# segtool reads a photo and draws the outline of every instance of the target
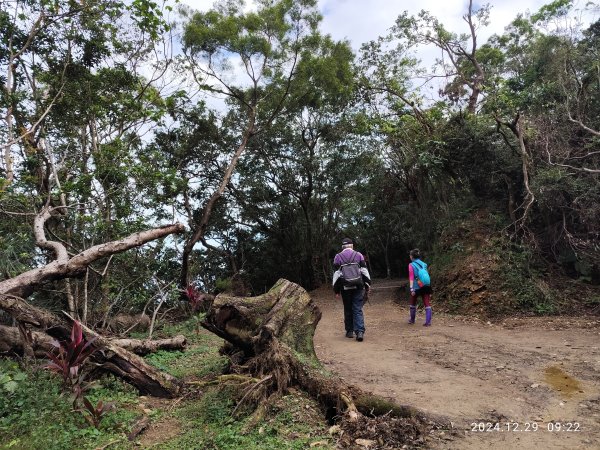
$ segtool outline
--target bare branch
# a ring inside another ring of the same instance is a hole
[[[546,148],[547,160],[549,165],[560,167],[571,169],[580,172],[595,174],[596,174],[600,173],[600,169],[592,169],[585,167],[578,167],[566,164],[557,163],[552,161],[551,158],[550,152],[549,152],[548,148]]]
[[[568,109],[567,114],[568,112],[568,117],[570,121],[577,124],[583,129],[587,131],[596,136],[600,136],[600,132],[596,130],[592,129],[587,126],[580,120],[574,119],[572,116],[570,111]]]
[[[60,258],[40,268],[32,269],[17,276],[0,282],[0,294],[12,294],[22,297],[26,297],[32,293],[35,287],[45,282],[76,276],[83,273],[92,262],[116,253],[120,253],[132,248],[140,246],[148,242],[176,233],[184,231],[184,226],[179,223],[148,230],[133,234],[123,239],[94,246],[69,259],[67,254],[66,261],[64,254],[60,253]],[[39,216],[37,227],[41,227],[50,214],[49,208],[45,208]],[[49,243],[49,246],[44,248],[54,249],[54,243]],[[41,238],[45,240],[42,227]],[[57,251],[62,251],[58,246]]]

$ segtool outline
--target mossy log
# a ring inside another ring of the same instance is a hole
[[[216,297],[204,321],[202,326],[226,340],[235,348],[230,354],[240,351],[244,354],[243,365],[257,380],[272,375],[270,392],[285,392],[291,387],[299,387],[322,404],[330,418],[345,415],[352,419],[359,413],[367,415],[389,414],[401,417],[413,417],[418,411],[414,408],[396,405],[388,400],[366,393],[355,387],[347,384],[337,376],[329,374],[324,370],[315,354],[313,340],[316,327],[321,317],[321,312],[304,289],[296,284],[281,278],[267,293],[254,297],[237,297],[221,294]]]

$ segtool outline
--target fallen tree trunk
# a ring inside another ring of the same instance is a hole
[[[185,349],[187,342],[185,336],[181,335],[174,336],[176,337],[165,339],[134,339],[128,338],[116,339],[110,340],[113,344],[123,348],[136,354],[141,356],[161,350],[168,351],[181,351]]]
[[[11,327],[0,325],[0,354],[10,355],[12,354],[22,356],[27,353],[27,345],[31,346],[35,357],[43,358],[50,351],[53,349],[52,343],[53,338],[45,333],[33,331],[30,331],[31,337],[31,343],[24,342],[22,335],[17,327]]]
[[[143,394],[147,394],[159,397],[174,397],[179,393],[181,386],[180,382],[174,377],[157,369],[145,362],[142,358],[112,342],[111,340],[100,335],[87,327],[83,327],[87,339],[96,338],[95,345],[99,350],[92,355],[92,359],[104,370],[108,371],[120,377],[137,388]],[[72,317],[64,320],[49,312],[30,305],[22,299],[11,295],[0,294],[0,307],[10,314],[21,323],[44,329],[48,335],[59,340],[66,340],[70,337]]]
[[[66,340],[70,334],[70,322],[56,316],[49,312],[29,305],[24,299],[33,293],[36,287],[51,281],[74,277],[84,273],[90,264],[102,258],[116,254],[166,236],[184,231],[185,227],[178,223],[135,233],[120,240],[113,241],[94,246],[70,257],[63,243],[46,239],[44,229],[45,223],[53,214],[61,209],[45,205],[35,218],[33,227],[37,245],[43,249],[51,250],[57,259],[42,267],[33,269],[17,276],[0,282],[0,308],[6,311],[20,324],[40,328],[51,336],[59,340]],[[177,379],[152,367],[140,357],[89,329],[85,328],[87,339],[96,338],[95,345],[99,350],[91,357],[103,369],[113,373],[136,387],[141,393],[161,397],[173,397],[179,393],[181,385]],[[67,315],[70,321],[74,319]]]
[[[35,356],[39,358],[46,358],[48,352],[54,351],[54,347],[52,343],[55,339],[51,336],[41,331],[30,330],[31,339],[31,343],[24,342],[22,336],[17,327],[11,327],[0,325],[0,354],[9,354],[24,355],[26,350],[26,345],[31,345]],[[186,345],[186,339],[184,335],[180,335],[167,339],[150,340],[144,339],[108,339],[112,344],[121,347],[138,355],[144,355],[155,352],[159,350],[176,351],[184,350]]]
[[[97,260],[144,244],[171,234],[184,231],[184,226],[179,223],[135,233],[123,239],[94,246],[70,258],[62,257],[42,267],[33,269],[9,279],[0,282],[0,294],[11,294],[25,299],[33,292],[35,288],[43,283],[55,280],[74,277],[84,273],[88,266]]]
[[[100,359],[102,368],[122,378],[137,388],[143,394],[148,394],[157,397],[162,397],[171,398],[177,395],[181,389],[181,382],[174,377],[157,369],[145,362],[143,358],[117,345],[110,340],[104,337],[99,335],[87,327],[83,326],[84,331],[89,338],[95,337],[95,345],[100,348],[101,352],[96,352],[92,357],[96,360]]]
[[[237,353],[236,357],[243,366],[249,369],[253,377],[265,381],[269,376],[270,392],[285,392],[291,387],[299,387],[322,404],[330,418],[344,415],[351,420],[356,420],[359,414],[372,415],[390,414],[399,417],[416,417],[419,412],[416,408],[398,405],[349,385],[336,376],[326,374],[314,352],[313,339],[315,328],[321,317],[321,313],[303,287],[281,278],[268,293],[252,298],[234,297],[221,294],[216,297],[204,321],[202,326],[226,340],[234,347],[228,351],[232,355]]]

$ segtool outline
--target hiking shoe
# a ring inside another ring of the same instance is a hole
[[[359,331],[359,332],[356,333],[356,339],[357,341],[362,342],[364,337],[364,333]]]
[[[409,320],[407,323],[413,325],[411,324],[415,324],[415,321]]]
[[[352,331],[347,331],[345,336],[347,337],[345,338],[354,338],[354,332]]]

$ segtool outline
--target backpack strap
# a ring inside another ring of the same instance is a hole
[[[342,258],[340,253],[340,260],[342,263],[343,264],[357,263],[358,262],[354,260],[354,258],[357,253],[355,250],[354,252],[351,256],[349,260],[345,261]]]
[[[412,261],[411,264],[413,264],[417,265],[417,266],[421,271],[423,268],[424,267],[420,264],[415,260],[416,261]]]

